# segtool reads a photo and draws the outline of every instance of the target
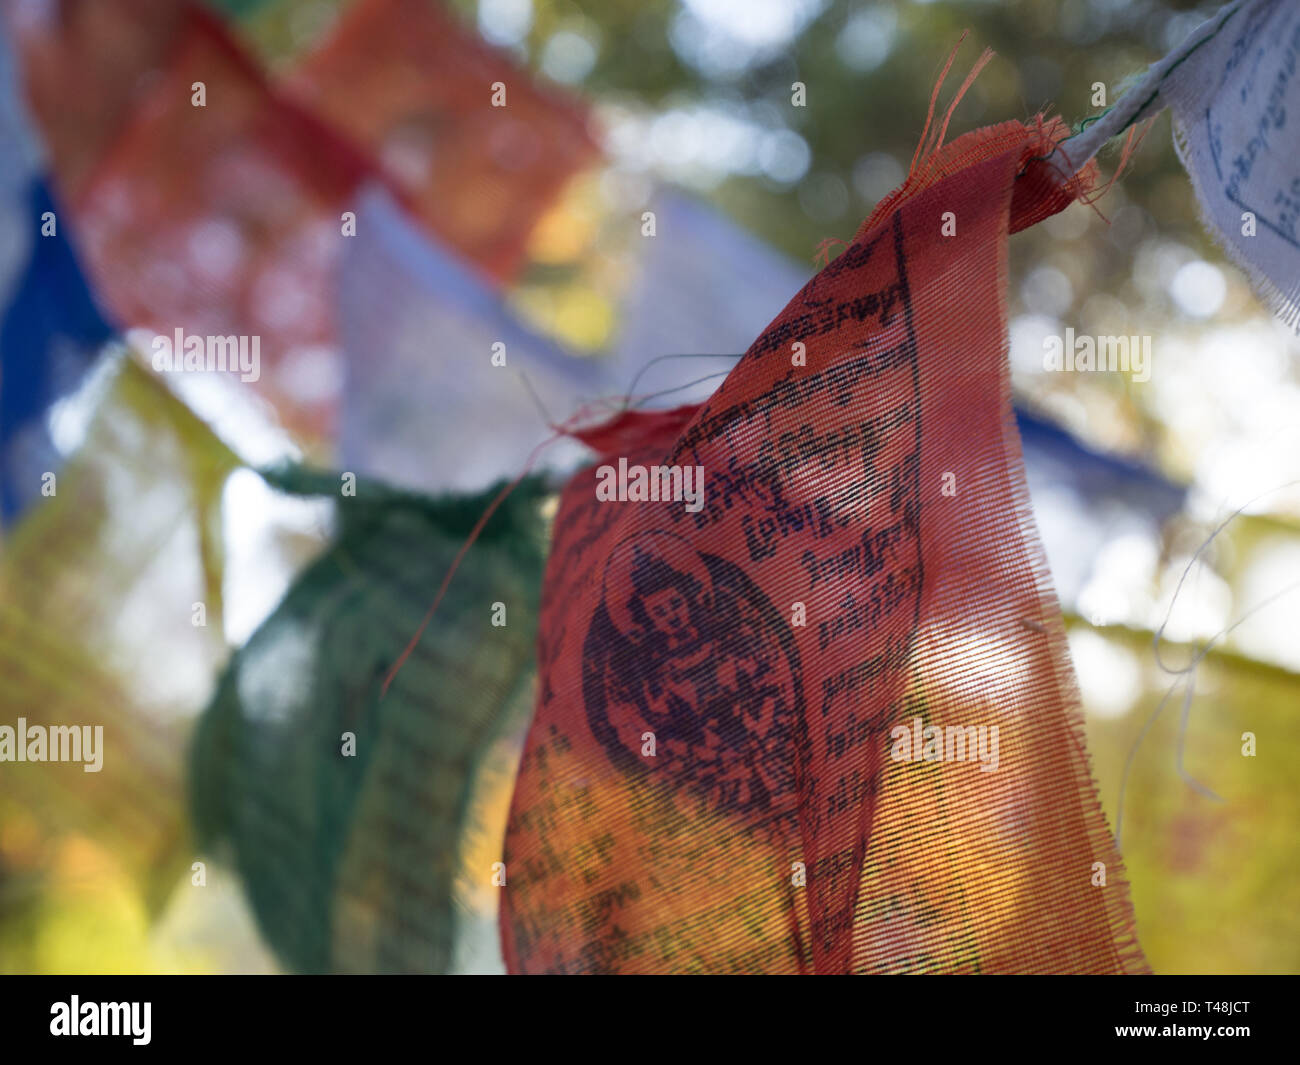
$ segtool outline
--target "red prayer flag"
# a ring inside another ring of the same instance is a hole
[[[572,175],[596,158],[597,148],[588,129],[589,113],[579,99],[543,84],[461,24],[454,15],[428,0],[361,0],[343,16],[334,34],[289,76],[289,84],[318,112],[375,155],[436,235],[496,279],[506,280],[516,272],[535,224]]]
[[[272,401],[285,421],[311,438],[325,435],[332,418],[341,371],[335,343],[335,269],[342,245],[341,212],[355,207],[353,190],[374,168],[363,155],[298,106],[278,95],[212,15],[188,6],[185,25],[168,66],[73,206],[90,271],[116,318],[127,327],[147,326],[166,338],[244,337],[257,339],[260,361],[253,385]],[[202,83],[203,100],[196,104],[196,83]]]
[[[1064,186],[1042,160],[1066,131],[1040,121],[978,130],[931,154],[773,321],[707,404],[660,413],[627,413],[580,436],[599,457],[563,489],[543,590],[538,644],[539,694],[507,825],[501,923],[507,964],[512,972],[803,972],[1112,973],[1145,971],[1119,855],[1097,803],[1060,613],[1033,523],[1010,396],[1005,301],[1008,234],[1065,207],[1095,176],[1091,169]]]
[[[49,154],[49,165],[61,193],[72,198],[81,193],[96,164],[129,121],[134,110],[148,96],[159,73],[166,65],[187,21],[187,6],[172,0],[83,0],[52,4],[6,3],[4,12],[21,62],[26,97]]]

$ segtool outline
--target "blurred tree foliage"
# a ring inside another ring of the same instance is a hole
[[[679,181],[805,264],[824,237],[849,238],[873,205],[906,175],[941,67],[965,29],[971,30],[939,99],[941,113],[983,47],[999,53],[958,105],[948,135],[1048,110],[1075,124],[1092,113],[1097,82],[1113,104],[1128,79],[1170,49],[1219,5],[1178,0],[1022,0],[918,3],[835,0],[452,0],[464,18],[531,68],[589,99],[611,135],[609,167],[584,176],[538,231],[565,236],[536,257],[519,290],[518,305],[576,346],[597,350],[608,341],[613,310],[632,280],[636,222],[658,179]],[[1172,151],[1168,117],[1160,117],[1114,189],[1094,209],[1081,204],[1011,241],[1010,311],[1016,388],[1075,430],[1104,445],[1136,452],[1189,478],[1222,441],[1237,442],[1257,408],[1231,401],[1296,387],[1297,359],[1263,374],[1265,330],[1236,337],[1231,359],[1169,290],[1169,271],[1200,257],[1220,266],[1228,284],[1214,327],[1262,316],[1242,277],[1208,244],[1187,177]],[[1174,771],[1179,705],[1167,706],[1135,761],[1125,808],[1125,848],[1142,938],[1157,971],[1296,971],[1295,825],[1296,675],[1235,657],[1230,643],[1204,663],[1186,749],[1188,771],[1224,796],[1221,805],[1189,788]],[[11,670],[9,704],[58,717],[58,695],[102,659],[115,686],[93,685],[106,703],[119,686],[143,706],[149,677],[121,668],[144,645],[212,673],[224,651],[215,617],[200,649],[119,624],[120,591],[86,583],[88,608],[36,581],[56,561],[65,587],[69,570],[45,547],[66,538],[84,570],[95,559],[112,558],[99,577],[140,582],[150,603],[170,603],[171,630],[198,641],[186,612],[198,596],[219,603],[218,548],[208,513],[232,460],[165,396],[143,388],[138,373],[125,377],[91,441],[60,487],[60,507],[32,530],[1,572],[11,599],[25,586],[31,606],[5,620],[35,648],[59,634],[64,658],[33,679]],[[62,791],[55,802],[39,791],[0,800],[0,969],[184,968],[189,962],[151,953],[146,917],[188,858],[189,839],[181,820],[179,760],[174,756],[155,781],[161,797],[135,803],[121,824],[91,785],[108,790],[113,770]],[[1045,374],[1015,362],[1014,319],[1024,314],[1094,332],[1158,336],[1157,377],[1139,388],[1122,375]],[[1169,679],[1149,667],[1149,633],[1075,623],[1142,664],[1127,710],[1089,717],[1089,738],[1107,811],[1114,822],[1125,760]],[[274,72],[287,72],[354,0],[210,0]],[[1230,587],[1234,618],[1253,600],[1243,592],[1254,556],[1300,544],[1294,524],[1258,529],[1241,522],[1204,557]],[[1205,533],[1198,527],[1170,540],[1148,588],[1124,587],[1131,596],[1156,595],[1161,575],[1175,574]],[[185,581],[159,577],[150,563],[173,533],[188,558]],[[214,913],[208,943],[237,938],[226,913],[190,891],[180,903]],[[170,720],[193,693],[146,692],[157,719]],[[130,474],[128,488],[100,499],[95,487]],[[1259,735],[1259,757],[1239,753],[1245,731]],[[1233,474],[1250,473],[1243,450],[1229,454]],[[806,85],[807,107],[791,106],[794,82]],[[694,162],[680,147],[691,136],[701,143]],[[1101,158],[1107,177],[1118,159],[1113,145]],[[126,846],[114,841],[122,825],[136,825]],[[736,167],[718,147],[733,135]],[[110,853],[116,880],[102,872]]]
[[[1092,105],[1095,83],[1105,84],[1108,105],[1116,100],[1126,79],[1143,71],[1220,5],[1176,0],[1003,0],[999,2],[852,2],[848,0],[757,0],[753,6],[762,23],[779,23],[773,13],[784,6],[798,27],[787,42],[717,44],[718,59],[710,62],[708,35],[726,36],[694,12],[731,13],[742,25],[748,17],[744,0],[452,0],[467,22],[490,26],[495,12],[532,12],[514,52],[535,68],[552,38],[565,32],[585,37],[594,47],[594,62],[571,87],[595,102],[656,111],[702,105],[752,116],[764,127],[796,131],[809,148],[810,164],[800,179],[789,183],[746,174],[725,178],[715,191],[717,199],[742,223],[801,260],[828,234],[849,235],[882,194],[883,167],[872,168],[872,155],[891,155],[904,171],[919,139],[932,89],[944,62],[964,31],[971,32],[945,88],[950,95],[982,47],[991,47],[999,57],[976,81],[956,112],[950,136],[979,125],[1052,111],[1073,124],[1100,109]],[[1192,193],[1172,149],[1165,118],[1159,123],[1124,182],[1127,203],[1142,213],[1127,215],[1124,225],[1200,245],[1203,240]],[[282,69],[319,39],[348,7],[347,0],[214,0],[215,6],[245,18],[243,33],[270,63]],[[1091,280],[1112,287],[1127,274],[1123,254],[1132,241],[1121,238],[1098,248]],[[807,85],[807,107],[791,107],[791,85],[798,80]]]
[[[683,183],[792,257],[808,264],[824,237],[849,238],[874,204],[902,180],[916,148],[938,74],[964,32],[969,31],[938,101],[940,115],[984,46],[998,53],[957,106],[947,139],[979,126],[1055,113],[1073,125],[1103,109],[1094,103],[1099,85],[1112,105],[1130,80],[1173,47],[1220,5],[1177,0],[1025,0],[946,2],[798,0],[447,0],[463,19],[544,79],[555,77],[592,103],[609,142],[609,175],[623,181],[581,183],[558,211],[551,233],[592,233],[563,256],[538,253],[515,298],[521,313],[575,347],[599,353],[617,329],[617,309],[633,275],[635,225],[660,179]],[[1167,276],[1180,264],[1203,257],[1223,267],[1229,281],[1219,321],[1260,314],[1243,276],[1224,261],[1202,229],[1192,187],[1173,150],[1169,117],[1161,115],[1125,169],[1122,179],[1094,208],[1081,204],[1013,240],[1008,315],[1039,314],[1087,333],[1160,335],[1181,320]],[[1191,459],[1167,431],[1150,390],[1136,389],[1124,375],[1029,375],[1012,363],[1023,397],[1102,446],[1156,458],[1187,477]],[[286,71],[345,15],[349,0],[211,0],[239,18],[243,35],[273,69]],[[1119,144],[1102,152],[1103,181],[1117,167]],[[554,63],[554,54],[572,53],[576,39],[585,53],[581,62]],[[792,85],[806,85],[806,106],[792,106]],[[718,142],[735,140],[730,158]]]

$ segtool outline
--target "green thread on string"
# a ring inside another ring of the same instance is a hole
[[[1217,38],[1227,23],[1242,7],[1240,2],[1226,13],[1221,21],[1212,33],[1208,35],[1191,48],[1182,56],[1161,76],[1160,80],[1147,98],[1140,106],[1126,125],[1121,129],[1117,131],[1116,135],[1125,131],[1135,123],[1160,93],[1166,79],[1193,54],[1206,43]]]
[[[1074,131],[1074,135],[1078,135],[1088,128],[1089,126],[1102,119],[1114,109],[1114,104],[1099,114],[1094,116],[1087,117],[1077,124]]]
[[[1190,57],[1206,43],[1215,39],[1219,35],[1230,20],[1243,7],[1241,0],[1225,13],[1221,20],[1212,32],[1196,43],[1164,72],[1150,93],[1125,124],[1106,140],[1111,140],[1125,132],[1140,120],[1146,110],[1159,95],[1167,79]],[[1017,181],[1024,174],[1031,163],[1037,161],[1047,161],[1068,142],[1081,134],[1091,125],[1105,117],[1119,105],[1112,105],[1096,115],[1087,117],[1079,123],[1072,134],[1055,146],[1051,152],[1044,156],[1031,157],[1016,176]]]
[[[1062,144],[1085,131],[1089,126],[1102,119],[1113,110],[1115,104],[1096,115],[1087,117],[1076,124],[1070,138],[1065,138]],[[1046,155],[1032,157],[1026,161],[1026,166],[1035,161],[1047,161],[1058,149],[1060,145],[1056,145],[1051,153]],[[1017,175],[1018,179],[1025,171],[1024,167]]]

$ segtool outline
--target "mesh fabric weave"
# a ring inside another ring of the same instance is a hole
[[[1064,207],[1092,175],[1064,188],[1035,162],[1064,130],[1011,122],[970,134],[929,157],[862,227],[854,241],[792,300],[703,407],[626,415],[581,436],[606,465],[703,467],[706,489],[698,514],[679,501],[637,502],[597,500],[597,466],[575,474],[563,493],[543,588],[537,709],[524,752],[509,820],[501,923],[508,967],[515,972],[1142,972],[1122,869],[1090,776],[1059,610],[1033,525],[1010,398],[1005,307],[1007,235]],[[999,728],[999,758],[985,760],[985,739]],[[941,729],[937,759],[926,730]]]

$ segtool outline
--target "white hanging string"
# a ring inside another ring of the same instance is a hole
[[[1235,0],[1196,28],[1179,46],[1149,68],[1124,94],[1118,103],[1077,134],[1063,141],[1047,156],[1050,161],[1059,151],[1068,162],[1068,171],[1061,169],[1062,181],[1071,179],[1094,157],[1104,144],[1137,122],[1157,114],[1167,106],[1167,102],[1161,95],[1162,84],[1169,74],[1186,58],[1221,31],[1224,26],[1249,0]]]

